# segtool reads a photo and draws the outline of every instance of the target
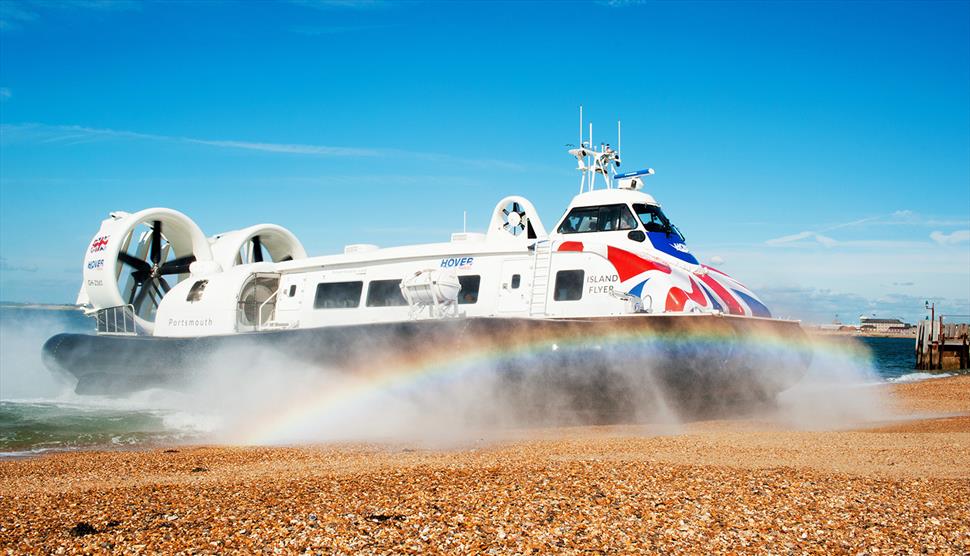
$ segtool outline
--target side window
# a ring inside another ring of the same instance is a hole
[[[472,304],[477,303],[481,278],[479,275],[470,275],[468,276],[458,276],[461,287],[458,299],[458,304]]]
[[[366,302],[366,306],[371,307],[379,307],[402,306],[407,305],[407,302],[400,290],[400,280],[378,280],[369,282]]]
[[[596,231],[598,215],[599,211],[598,207],[589,207],[585,208],[576,208],[571,211],[558,230],[561,233],[582,233]]]
[[[578,300],[582,298],[584,283],[584,270],[565,270],[556,272],[555,288],[554,291],[554,300],[559,301],[569,301]]]
[[[610,205],[601,207],[598,220],[600,225],[598,230],[603,231],[629,230],[637,227],[636,222],[629,208],[625,205]]]
[[[191,286],[190,290],[187,295],[186,301],[192,303],[201,300],[204,290],[208,283],[208,280],[200,280]]]
[[[571,210],[557,231],[564,234],[629,230],[638,228],[637,221],[626,204],[615,204],[595,207],[578,207]]]
[[[511,279],[511,289],[518,289],[520,286],[521,278],[519,274],[514,274]]]
[[[296,293],[297,288],[298,287],[294,284],[290,286],[288,295],[290,296],[288,297],[294,297]]]
[[[353,282],[343,282],[321,283],[317,285],[314,303],[314,308],[318,309],[341,308],[353,308],[359,306],[363,286],[363,282],[357,281]]]

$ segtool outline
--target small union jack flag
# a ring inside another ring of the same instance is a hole
[[[89,251],[93,253],[103,251],[106,247],[109,241],[109,236],[101,236],[94,240]]]

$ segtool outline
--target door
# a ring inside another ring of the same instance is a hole
[[[528,260],[503,261],[498,302],[498,313],[528,313],[528,297],[526,293],[530,284],[531,277],[529,264]]]

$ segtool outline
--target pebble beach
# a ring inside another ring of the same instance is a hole
[[[363,554],[437,553],[568,554],[631,553],[968,554],[970,543],[970,375],[883,386],[894,406],[896,418],[862,427],[833,430],[799,430],[749,418],[687,423],[669,431],[634,425],[520,431],[504,439],[472,440],[462,446],[441,448],[401,444],[350,444],[285,447],[161,446],[133,451],[82,451],[0,461],[0,549],[5,553],[139,553],[172,554],[277,553]]]

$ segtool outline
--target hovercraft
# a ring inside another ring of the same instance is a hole
[[[365,244],[348,245],[341,254],[310,257],[294,234],[278,225],[263,224],[208,237],[188,216],[165,207],[109,214],[86,249],[79,303],[94,321],[94,334],[56,334],[42,348],[48,368],[74,376],[78,393],[119,394],[151,387],[184,388],[206,354],[223,347],[255,346],[278,350],[293,358],[354,372],[365,365],[415,357],[416,351],[442,354],[502,353],[501,366],[512,382],[538,376],[552,387],[581,387],[606,404],[616,402],[610,371],[620,366],[647,370],[667,389],[709,399],[710,393],[769,399],[798,380],[811,360],[799,322],[775,318],[756,294],[731,276],[697,261],[682,234],[643,186],[653,170],[619,173],[620,151],[604,143],[595,148],[581,133],[580,146],[568,151],[579,162],[580,190],[550,231],[545,227],[531,201],[521,196],[507,196],[494,205],[487,231],[453,233],[449,242],[384,248]]]

